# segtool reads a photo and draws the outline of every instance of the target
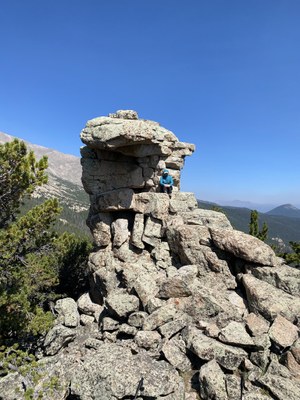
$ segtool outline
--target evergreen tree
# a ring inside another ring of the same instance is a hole
[[[258,215],[258,211],[256,210],[252,210],[251,212],[250,219],[249,230],[249,234],[253,236],[258,238],[263,241],[266,241],[268,233],[268,227],[266,223],[264,221],[262,229],[260,232],[259,228]]]
[[[291,247],[293,251],[289,253],[280,254],[280,256],[284,258],[286,260],[287,264],[291,265],[291,266],[299,268],[300,266],[300,242],[295,242],[291,241],[290,243],[289,241],[290,247]]]
[[[37,162],[33,153],[28,153],[24,143],[14,139],[14,141],[0,146],[0,178],[2,183],[0,191],[0,200],[1,204],[0,221],[0,344],[18,341],[46,332],[52,324],[53,317],[51,312],[46,309],[47,303],[66,294],[75,297],[80,295],[86,288],[86,266],[87,256],[91,249],[91,244],[85,240],[79,239],[73,235],[65,233],[59,236],[52,228],[54,222],[61,211],[57,199],[50,199],[28,211],[25,215],[17,217],[22,201],[34,191],[36,187],[47,181],[45,170],[47,166],[46,157]],[[71,279],[72,285],[68,283]]]
[[[14,219],[16,211],[18,210],[22,201],[26,195],[32,194],[36,187],[41,185],[47,182],[47,175],[44,173],[48,165],[47,161],[47,157],[43,157],[38,161],[36,161],[33,151],[28,151],[24,142],[23,142],[16,139],[11,142],[0,145],[0,228],[5,227],[10,221]]]

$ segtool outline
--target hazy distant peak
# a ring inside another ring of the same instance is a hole
[[[267,212],[267,214],[272,215],[280,215],[288,217],[296,218],[300,218],[300,209],[291,204],[285,204],[271,210]]]
[[[56,150],[39,145],[33,144],[22,139],[17,138],[25,142],[29,149],[33,150],[35,154],[38,159],[45,155],[48,157],[48,163],[49,165],[48,170],[49,174],[51,174],[57,177],[70,182],[82,186],[81,180],[82,170],[80,163],[80,158],[73,155],[63,153]],[[15,137],[2,132],[0,132],[0,144],[12,141]]]

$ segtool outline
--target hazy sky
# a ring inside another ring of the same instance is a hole
[[[177,135],[180,140],[196,144],[196,153],[187,159],[182,181],[182,190],[195,192],[198,198],[211,201],[236,199],[278,204],[287,203],[300,204],[300,111],[300,0],[92,0],[2,0],[1,4],[0,45],[0,131],[67,153],[79,155],[79,134],[88,119],[122,109],[136,109],[141,117],[158,121]]]

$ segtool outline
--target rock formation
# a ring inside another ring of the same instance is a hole
[[[175,135],[155,122],[138,119],[137,113],[129,110],[90,120],[80,135],[86,146],[82,150],[83,184],[90,197],[90,211],[87,223],[93,235],[96,250],[89,257],[90,281],[90,292],[83,295],[76,302],[71,299],[61,299],[55,304],[58,315],[55,326],[47,335],[44,342],[44,353],[38,364],[41,379],[34,391],[43,390],[46,399],[119,400],[123,399],[166,400],[262,400],[266,399],[295,400],[300,398],[300,342],[299,337],[300,291],[300,272],[285,265],[269,246],[253,237],[233,229],[225,215],[217,212],[198,209],[194,194],[180,192],[180,174],[185,157],[194,151],[193,145],[179,142]],[[5,391],[5,400],[17,399],[15,388],[24,393],[24,377],[16,373],[0,380],[0,393]],[[176,188],[171,197],[158,191],[159,175],[166,166],[174,178]],[[50,390],[43,389],[43,383],[59,375],[59,384]]]

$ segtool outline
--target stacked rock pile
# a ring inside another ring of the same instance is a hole
[[[174,192],[172,196],[157,192],[158,180],[162,169],[167,167],[175,178],[176,187],[180,188],[180,171],[183,166],[185,156],[190,155],[194,149],[192,145],[179,142],[174,134],[153,122],[138,119],[135,111],[119,111],[115,114],[90,120],[80,136],[87,147],[82,148],[83,185],[90,196],[91,204],[88,221],[96,246],[89,260],[91,290],[79,298],[77,303],[72,299],[60,299],[55,306],[58,315],[55,327],[48,333],[44,342],[44,356],[40,361],[40,369],[47,369],[48,377],[59,374],[61,387],[55,390],[55,395],[48,394],[48,399],[117,400],[125,399],[164,400],[250,400],[285,399],[295,400],[300,398],[300,342],[299,337],[300,293],[300,271],[285,265],[269,246],[258,239],[233,229],[224,213],[198,209],[193,193]],[[22,377],[15,377],[14,384],[21,388]]]

